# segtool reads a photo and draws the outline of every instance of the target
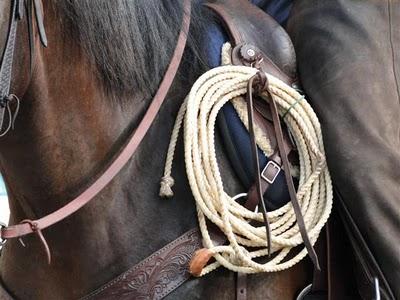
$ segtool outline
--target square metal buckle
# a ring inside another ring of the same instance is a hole
[[[261,177],[270,184],[273,184],[279,174],[281,170],[281,167],[275,162],[271,160],[267,163],[261,174]],[[272,173],[268,172],[267,171],[271,170],[272,167]],[[268,174],[269,173],[271,174]]]

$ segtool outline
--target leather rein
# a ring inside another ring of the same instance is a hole
[[[43,14],[41,4],[39,0],[30,0],[27,2],[24,0],[13,0],[11,3],[11,13],[6,43],[1,62],[0,73],[0,137],[4,136],[13,126],[19,107],[19,98],[15,95],[10,93],[13,61],[16,44],[16,39],[18,23],[23,19],[25,9],[28,16],[28,29],[30,52],[30,56],[31,72],[34,52],[33,23],[33,14],[36,21],[36,25],[38,29],[41,43],[44,47],[47,47],[47,39],[43,24]],[[8,111],[9,121],[8,127],[3,131],[3,124],[6,110]],[[17,100],[17,106],[14,116],[11,111],[10,104],[13,100]]]
[[[181,28],[172,58],[158,89],[137,129],[133,132],[127,143],[107,169],[84,191],[74,199],[64,206],[57,210],[39,219],[33,220],[25,220],[18,224],[9,226],[2,226],[0,233],[0,241],[4,242],[9,239],[17,238],[34,233],[38,234],[45,247],[50,263],[50,253],[46,242],[41,232],[42,230],[59,222],[71,215],[95,198],[119,172],[126,164],[135,153],[138,147],[154,121],[164,101],[177,73],[185,48],[190,25],[191,5],[190,0],[184,0],[184,10]],[[13,0],[12,7],[10,24],[8,36],[0,71],[0,95],[2,99],[8,97],[11,83],[11,78],[13,55],[15,48],[15,40],[18,21],[22,19],[25,0]],[[40,0],[29,0],[28,6],[34,4],[35,16],[40,37],[43,45],[47,46],[47,40],[44,32],[43,17]],[[30,17],[30,34],[32,31],[32,26],[31,15],[27,16]],[[33,41],[30,37],[31,51],[31,62]],[[3,116],[5,107],[1,107],[1,111]]]

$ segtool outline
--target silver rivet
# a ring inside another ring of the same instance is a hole
[[[247,51],[247,55],[251,57],[254,57],[256,53],[255,52],[253,49],[248,49]]]

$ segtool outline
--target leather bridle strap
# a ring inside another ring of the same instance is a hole
[[[6,42],[1,62],[0,71],[0,132],[3,127],[3,123],[6,110],[8,110],[10,119],[8,124],[12,123],[10,109],[8,106],[11,100],[17,96],[10,94],[12,73],[17,31],[18,23],[24,17],[24,4],[26,4],[28,21],[28,26],[30,45],[31,67],[33,60],[33,36],[32,19],[35,18],[41,42],[45,48],[47,45],[47,40],[43,22],[43,17],[42,6],[39,0],[13,0],[11,3],[11,9],[10,20]],[[10,126],[0,135],[4,135],[10,127]]]
[[[30,47],[30,71],[32,76],[33,69],[33,65],[35,49],[35,45],[34,36],[33,20],[35,17],[38,32],[41,43],[46,48],[48,44],[43,21],[43,17],[42,6],[39,0],[29,0],[26,6],[27,9],[28,21],[29,47]]]
[[[2,59],[0,70],[0,132],[2,127],[3,123],[9,95],[11,83],[11,77],[13,62],[14,53],[16,38],[16,33],[19,19],[22,18],[21,11],[21,1],[15,0],[11,4],[11,10],[10,23],[8,31],[7,39]]]
[[[46,228],[54,224],[59,222],[77,211],[93,199],[119,172],[134,154],[153,122],[163,103],[177,73],[180,63],[182,59],[187,40],[187,36],[189,31],[191,7],[190,0],[184,0],[184,9],[182,25],[175,50],[170,63],[158,90],[144,116],[142,120],[125,147],[118,156],[107,169],[93,184],[77,197],[60,209],[40,219],[7,227],[2,228],[0,232],[0,239],[6,239],[17,238]]]

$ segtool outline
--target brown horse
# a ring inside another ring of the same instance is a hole
[[[15,128],[0,141],[0,165],[8,190],[11,214],[10,223],[15,224],[24,219],[35,219],[58,209],[87,187],[93,177],[97,177],[121,147],[140,120],[166,69],[178,35],[182,13],[181,1],[54,1],[42,1],[49,46],[41,49],[37,35],[31,71],[26,17],[18,30],[11,91],[21,99],[21,107]],[[193,14],[188,44],[182,65],[166,102],[151,129],[132,159],[112,182],[88,205],[74,215],[43,232],[52,251],[52,264],[48,265],[39,239],[34,235],[23,238],[24,248],[18,240],[9,240],[3,248],[0,268],[2,283],[12,297],[19,299],[74,299],[84,296],[128,269],[186,231],[196,226],[195,206],[186,180],[183,161],[178,159],[174,171],[176,182],[174,199],[167,200],[158,198],[159,179],[161,175],[170,134],[178,108],[193,82],[205,70],[201,40],[204,23],[212,21],[205,10],[198,5],[192,8]],[[280,273],[249,276],[249,299],[293,299],[298,292],[310,282],[310,269],[306,260],[294,268]],[[192,279],[168,296],[172,299],[232,299],[235,294],[235,278],[233,273],[220,269],[204,278]],[[0,19],[1,45],[4,46],[9,17],[9,1],[1,1]],[[220,155],[226,186],[233,191],[240,186],[224,156]]]

